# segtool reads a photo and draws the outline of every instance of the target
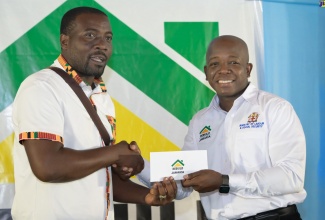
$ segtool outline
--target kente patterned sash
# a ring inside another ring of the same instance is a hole
[[[81,87],[83,83],[85,83],[82,79],[77,73],[67,62],[61,54],[58,58],[58,60],[61,65],[67,73],[68,74],[69,74]],[[106,215],[106,219],[105,217],[106,220],[108,215],[110,204],[110,177],[108,167],[106,167],[106,173],[107,177],[106,184],[106,196],[107,202]],[[111,140],[111,144],[114,144],[116,139],[116,120],[113,116],[106,115],[106,117],[111,126],[112,133],[113,137]],[[97,79],[95,77],[94,82],[94,83],[100,86],[102,92],[107,92],[106,86],[101,77]],[[90,101],[92,105],[96,108],[95,104],[91,98],[90,96]],[[102,144],[104,148],[105,144],[103,140]]]

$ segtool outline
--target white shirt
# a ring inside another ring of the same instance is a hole
[[[304,185],[306,150],[305,136],[300,122],[291,104],[285,100],[276,96],[257,89],[254,85],[249,85],[245,92],[240,97],[236,99],[233,106],[228,113],[220,108],[217,94],[213,99],[210,106],[198,112],[191,120],[182,150],[208,150],[208,168],[229,176],[230,184],[230,194],[220,194],[218,190],[207,193],[200,193],[201,201],[208,219],[236,219],[254,215],[261,212],[303,202],[306,196],[306,192],[303,187]],[[178,184],[177,200],[190,195],[191,190],[182,188],[181,184]]]
[[[305,136],[299,120],[293,108],[289,102],[272,94],[259,90],[254,86],[250,84],[244,93],[235,101],[233,106],[228,113],[220,108],[217,94],[213,99],[210,106],[198,112],[191,120],[182,150],[208,150],[208,168],[229,176],[230,186],[230,194],[220,194],[218,190],[207,193],[200,193],[200,198],[208,219],[236,219],[254,215],[258,213],[303,202],[306,197],[306,192],[303,187],[304,183],[306,152]],[[150,163],[145,163],[145,169],[137,176],[145,185],[150,186]],[[193,188],[184,188],[178,183],[177,199],[182,199],[191,194]]]
[[[15,99],[13,107],[13,121],[15,132],[14,151],[15,195],[12,210],[12,215],[14,219],[23,220],[27,219],[30,220],[71,220],[75,219],[82,220],[104,220],[106,213],[106,169],[99,170],[81,179],[64,183],[48,183],[38,180],[32,172],[24,147],[19,142],[19,134],[26,132],[42,132],[52,134],[63,139],[64,146],[78,150],[83,150],[95,148],[103,146],[101,137],[94,123],[85,109],[83,105],[68,84],[57,74],[51,70],[44,69],[28,77],[21,85]],[[82,88],[88,97],[91,96],[97,108],[97,112],[110,135],[112,137],[111,127],[106,117],[109,116],[115,117],[115,110],[112,101],[106,92],[102,92],[99,85],[93,91],[91,87],[82,82]],[[111,198],[109,217],[110,220],[114,219],[113,200],[112,194],[113,190],[110,180],[110,200]],[[60,67],[60,65],[56,60],[53,66]]]

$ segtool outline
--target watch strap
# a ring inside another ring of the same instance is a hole
[[[222,183],[220,187],[219,188],[219,193],[229,193],[230,188],[229,183],[229,176],[227,175],[222,175]]]

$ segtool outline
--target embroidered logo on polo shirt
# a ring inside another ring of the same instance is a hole
[[[211,129],[210,126],[205,126],[200,132],[200,138],[199,142],[208,138],[210,138]]]
[[[247,123],[241,124],[239,125],[240,129],[255,128],[262,128],[264,124],[264,122],[259,122],[257,121],[259,116],[260,115],[256,112],[251,113],[248,117],[248,119]]]
[[[248,121],[248,123],[254,122],[258,122],[257,121],[259,114],[257,112],[253,112],[250,116],[249,114]]]

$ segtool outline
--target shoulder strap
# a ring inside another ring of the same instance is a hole
[[[90,101],[86,95],[81,88],[73,78],[68,75],[65,71],[57,67],[50,67],[48,68],[54,71],[64,79],[65,81],[71,88],[76,94],[84,106],[97,128],[106,146],[110,145],[110,137],[102,122],[99,117],[97,113],[90,102]]]

